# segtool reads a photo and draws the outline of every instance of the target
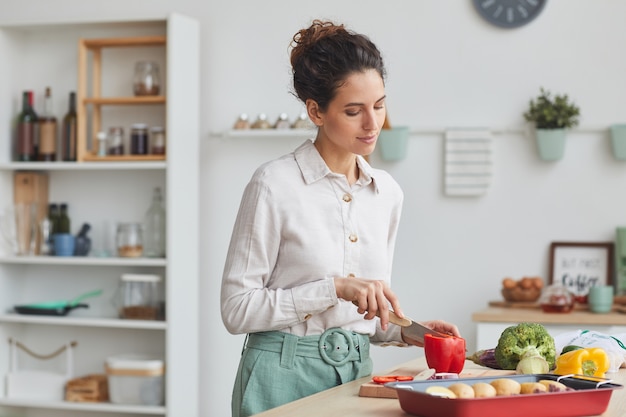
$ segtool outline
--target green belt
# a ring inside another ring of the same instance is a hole
[[[369,353],[370,347],[369,336],[336,328],[332,328],[325,331],[321,336],[298,336],[278,331],[252,333],[248,335],[246,346],[247,348],[263,350],[281,354],[280,363],[281,367],[289,368],[293,367],[296,356],[321,359],[328,364],[335,367],[343,365],[351,361],[363,361],[369,359]]]

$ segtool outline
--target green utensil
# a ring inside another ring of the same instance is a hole
[[[79,303],[86,298],[98,296],[102,294],[102,289],[92,291],[82,294],[75,298],[71,300],[66,300],[45,302],[29,304],[23,305],[29,308],[52,309],[61,309],[65,307],[71,307],[75,306]]]

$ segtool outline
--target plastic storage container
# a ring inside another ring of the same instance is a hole
[[[164,387],[163,382],[165,370],[164,361],[160,358],[154,356],[133,354],[125,354],[107,357],[105,364],[105,370],[107,375],[110,401],[117,404],[142,405],[158,406],[164,404]]]
[[[160,275],[142,274],[122,274],[120,284],[114,302],[118,309],[119,317],[125,319],[156,320],[162,318],[161,288],[160,290],[161,280]]]

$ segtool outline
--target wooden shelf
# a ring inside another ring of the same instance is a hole
[[[161,104],[165,104],[167,99],[163,96],[134,96],[132,97],[87,97],[83,99],[83,105],[87,104],[100,105],[138,105]]]
[[[149,46],[159,46],[166,45],[166,36],[143,36],[141,37],[127,37],[113,38],[91,39],[83,39],[79,42],[85,47],[89,49],[95,49],[113,47],[126,47]]]
[[[100,156],[90,153],[83,156],[82,160],[86,162],[125,162],[148,161],[164,161],[167,157],[164,155],[114,155]]]

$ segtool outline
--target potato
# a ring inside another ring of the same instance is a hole
[[[523,394],[532,394],[536,393],[545,392],[547,391],[547,387],[545,385],[538,382],[524,382],[526,383],[521,383],[521,388],[520,393]]]
[[[425,392],[431,395],[440,397],[449,398],[453,399],[456,398],[456,394],[448,388],[440,386],[431,386],[427,388]]]
[[[452,384],[448,386],[448,389],[455,393],[457,398],[475,398],[475,393],[472,386],[461,382],[457,382]]]
[[[565,385],[557,381],[549,380],[540,380],[539,383],[543,384],[547,389],[548,392],[558,392],[567,391],[568,387]]]
[[[490,383],[496,390],[496,396],[508,396],[513,395],[520,394],[521,387],[520,383],[515,380],[507,378],[501,378],[491,381]]]
[[[495,397],[497,393],[495,388],[491,384],[483,382],[477,382],[472,387],[475,394],[475,398],[484,398]]]

